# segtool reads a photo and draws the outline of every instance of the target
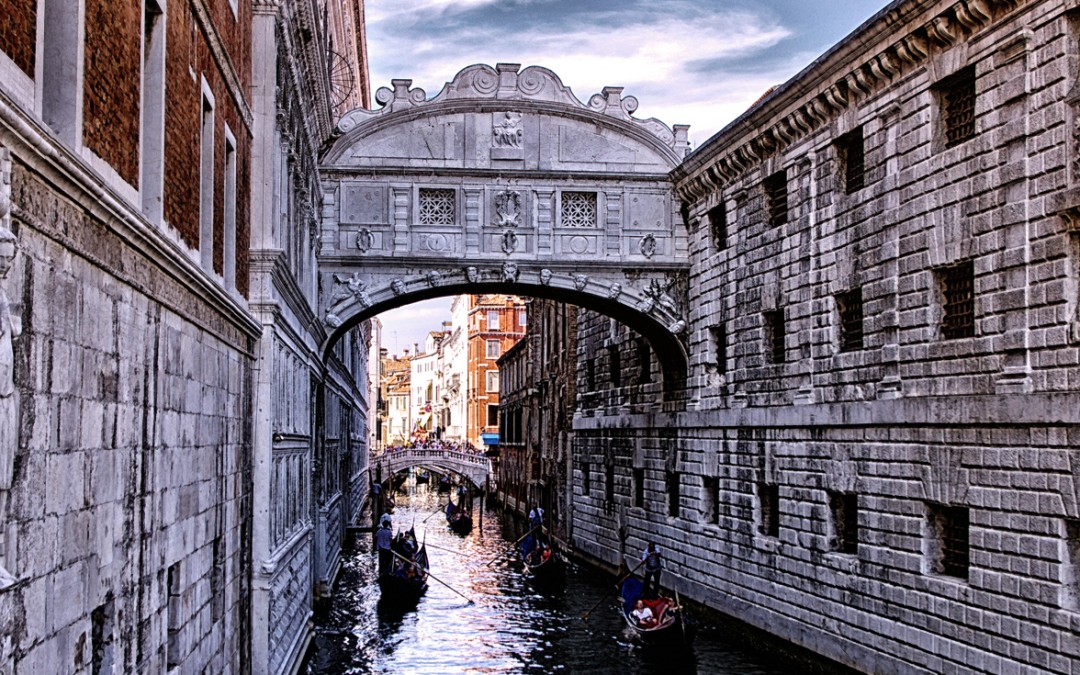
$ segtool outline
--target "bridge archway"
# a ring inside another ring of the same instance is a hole
[[[325,351],[352,325],[378,313],[419,300],[458,294],[506,293],[559,300],[613,317],[646,337],[658,355],[667,399],[683,388],[687,378],[686,325],[687,234],[668,175],[688,149],[685,126],[670,128],[655,119],[636,120],[637,100],[610,86],[583,103],[547,68],[500,64],[465,67],[433,99],[404,79],[375,93],[382,110],[353,110],[339,121],[340,136],[326,148],[321,167],[324,209],[319,249],[320,315],[328,334]]]

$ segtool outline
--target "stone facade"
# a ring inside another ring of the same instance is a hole
[[[900,2],[894,3],[687,158],[672,174],[690,225],[688,409],[664,412],[635,373],[643,371],[636,335],[595,314],[582,313],[579,326],[579,416],[574,425],[575,546],[599,561],[632,563],[651,539],[665,547],[666,582],[684,594],[830,658],[870,672],[1076,672],[1077,631],[1079,397],[1075,140],[1072,94],[1076,86],[1078,25],[1071,4],[1058,2]],[[591,367],[597,386],[583,386]]]

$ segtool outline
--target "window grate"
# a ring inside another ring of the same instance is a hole
[[[780,226],[788,221],[788,202],[787,198],[788,184],[786,170],[781,170],[766,178],[764,182],[767,215],[769,224],[773,226]]]
[[[767,335],[768,351],[772,363],[785,363],[786,355],[785,336],[786,326],[783,309],[781,309],[764,313],[766,331]]]
[[[561,200],[561,223],[562,227],[592,228],[597,226],[597,197],[595,193],[587,192],[563,192]]]
[[[455,189],[430,189],[420,188],[419,193],[419,222],[423,225],[452,225],[455,221]]]
[[[972,261],[966,261],[941,269],[939,275],[943,302],[942,335],[944,339],[956,339],[974,336],[974,274]]]
[[[842,137],[839,143],[843,159],[844,167],[845,189],[847,193],[851,194],[865,186],[865,152],[863,130],[861,126]]]
[[[760,512],[760,519],[758,527],[760,533],[767,536],[774,537],[779,537],[779,486],[774,484],[758,483],[758,493]]]
[[[840,332],[840,351],[844,352],[861,350],[863,346],[863,305],[860,287],[836,296],[836,302],[839,316]]]
[[[858,516],[857,495],[850,493],[830,493],[829,497],[835,535],[833,547],[841,552],[852,554],[857,553],[858,541]]]
[[[969,530],[970,518],[968,508],[935,504],[929,504],[928,512],[931,528],[931,533],[935,540],[931,568],[934,573],[967,579],[969,566]]]
[[[969,66],[946,79],[940,84],[941,97],[945,128],[946,147],[953,147],[975,136],[975,99],[976,95],[974,66]]]
[[[727,215],[724,203],[720,202],[719,204],[708,211],[707,213],[709,220],[714,245],[717,250],[721,250],[727,246]]]

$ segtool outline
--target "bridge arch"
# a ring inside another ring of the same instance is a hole
[[[688,239],[669,175],[688,150],[686,127],[633,118],[638,102],[619,87],[606,87],[582,104],[550,69],[511,64],[468,66],[431,99],[408,80],[396,80],[375,94],[380,110],[355,110],[341,117],[338,136],[326,149],[321,164],[323,207],[319,249],[320,316],[328,337],[323,347],[326,352],[345,330],[372,315],[419,300],[458,294],[504,293],[554,299],[597,311],[633,328],[651,343],[663,373],[665,399],[685,385],[688,363],[686,355]]]

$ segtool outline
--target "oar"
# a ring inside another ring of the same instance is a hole
[[[422,521],[422,523],[426,523],[430,518],[437,514],[445,512],[445,507],[441,506]]]
[[[519,543],[539,528],[541,528],[543,524],[535,526],[515,541],[501,553],[486,564],[488,566],[506,556],[510,551],[514,550],[518,543]]]
[[[612,591],[609,591],[587,611],[583,614],[581,618],[583,621],[587,621],[589,615],[607,599]],[[619,589],[623,581],[630,577],[646,560],[642,560],[629,572],[618,580],[614,586],[615,589]]]
[[[681,600],[677,588],[675,591],[677,607],[679,611],[679,618],[684,644],[686,641],[686,617],[681,604]]]
[[[469,605],[475,604],[473,600],[469,598],[455,589],[447,583],[443,581],[430,572],[430,570],[413,561],[408,559],[394,551],[391,551],[394,556],[409,564],[412,564],[424,571],[428,576],[437,581],[458,595],[467,600]]]

